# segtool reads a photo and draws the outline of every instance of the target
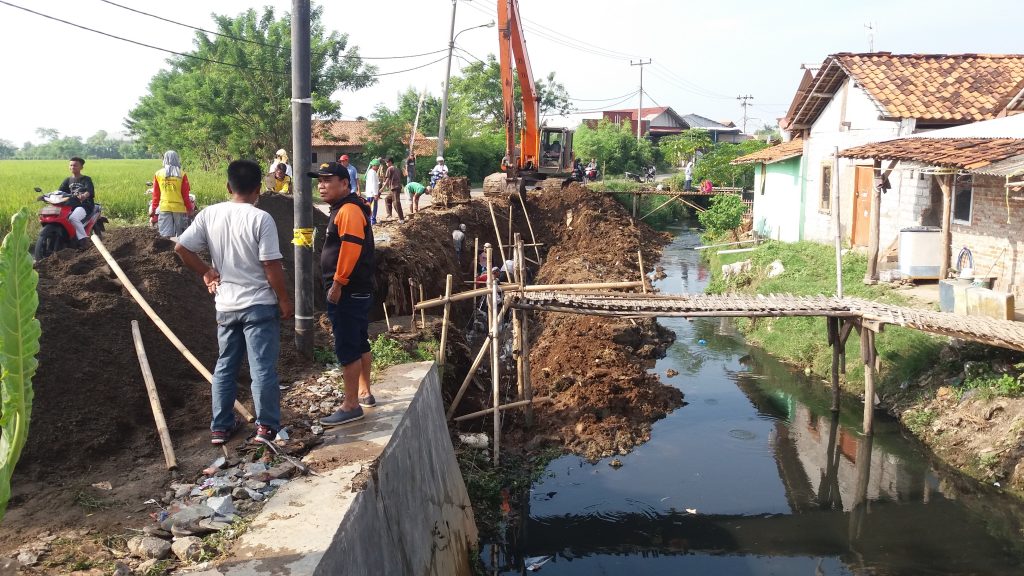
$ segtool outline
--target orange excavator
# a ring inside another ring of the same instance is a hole
[[[540,125],[540,97],[536,90],[524,37],[522,23],[517,0],[497,0],[500,69],[501,75],[506,143],[505,155],[502,161],[502,171],[485,177],[484,191],[508,190],[521,193],[541,182],[544,189],[560,189],[571,171],[575,157],[572,148],[573,130]],[[518,146],[515,139],[517,130],[512,58],[521,89],[522,105],[522,120]]]

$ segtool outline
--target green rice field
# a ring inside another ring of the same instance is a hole
[[[139,160],[87,159],[83,174],[90,176],[96,187],[97,202],[102,205],[104,213],[113,224],[141,224],[146,222],[149,198],[146,183],[152,180],[155,173],[163,165],[159,159]],[[42,204],[33,188],[40,187],[45,192],[55,191],[64,178],[70,175],[67,160],[0,160],[0,233],[5,234],[9,230],[11,216],[24,206],[34,214]],[[185,168],[192,190],[200,207],[225,200],[227,196],[225,185],[226,177],[223,172],[207,172],[190,169],[186,162]],[[37,224],[29,230],[33,235],[37,229]]]

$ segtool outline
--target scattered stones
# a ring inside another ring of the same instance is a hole
[[[324,428],[320,425],[312,425],[310,428],[312,434],[317,435],[322,435],[324,432]]]
[[[127,565],[121,562],[115,562],[114,569],[112,576],[133,576],[134,574],[131,568]]]
[[[330,414],[334,412],[335,401],[326,401],[319,404],[319,409],[320,413],[326,414]]]
[[[248,478],[260,475],[265,472],[269,469],[268,465],[262,462],[256,462],[245,465],[245,472],[244,476]]]
[[[169,530],[164,530],[160,525],[156,524],[150,524],[143,527],[143,533],[147,535],[157,537],[157,538],[168,539],[172,538],[172,534]]]
[[[227,516],[235,513],[235,510],[231,496],[218,496],[208,498],[205,505],[212,509],[216,515],[223,516]]]
[[[176,557],[182,561],[191,562],[200,558],[203,550],[203,543],[200,538],[193,536],[188,536],[175,540],[171,545],[171,550]]]
[[[207,519],[199,521],[199,527],[206,531],[206,533],[213,532],[218,532],[230,527],[230,522],[226,522],[221,520]]]
[[[473,434],[460,434],[459,439],[463,444],[476,449],[486,449],[489,445],[489,437],[484,433],[475,433]]]
[[[666,371],[666,377],[670,378],[675,376],[679,374],[677,370],[670,368]]]
[[[168,541],[158,538],[150,536],[143,536],[130,538],[127,543],[128,550],[135,556],[145,559],[162,559],[168,556],[171,550],[171,545]]]
[[[141,563],[137,568],[138,574],[147,574],[155,567],[159,560],[155,559],[151,559]]]
[[[623,462],[619,459],[618,458],[614,458],[609,462],[609,466],[610,466],[616,469],[620,468],[623,466]]]

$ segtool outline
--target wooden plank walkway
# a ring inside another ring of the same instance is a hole
[[[933,334],[970,340],[994,346],[1024,351],[1024,323],[973,316],[967,316],[889,305],[861,299],[819,296],[767,295],[646,294],[624,293],[573,293],[549,291],[513,295],[513,308],[625,318],[669,316],[680,317],[803,317],[812,316],[861,319],[865,321],[906,327]]]

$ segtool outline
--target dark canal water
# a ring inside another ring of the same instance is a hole
[[[531,574],[526,563],[547,560],[535,573],[550,575],[626,574],[632,576],[672,574],[787,575],[1024,574],[1024,511],[1018,502],[941,467],[893,421],[879,415],[873,439],[860,434],[861,405],[848,399],[838,418],[829,411],[830,392],[822,382],[811,380],[744,342],[727,320],[666,318],[659,321],[677,333],[677,341],[652,369],[684,392],[687,404],[655,424],[651,441],[620,457],[622,468],[609,467],[610,458],[591,464],[573,455],[555,459],[531,491],[523,525],[508,528],[504,543],[485,546],[481,555],[491,574]],[[665,250],[661,264],[669,277],[656,283],[663,293],[702,292],[710,275],[691,248],[700,242],[696,234],[678,228],[675,241]],[[680,374],[666,379],[670,367]]]

